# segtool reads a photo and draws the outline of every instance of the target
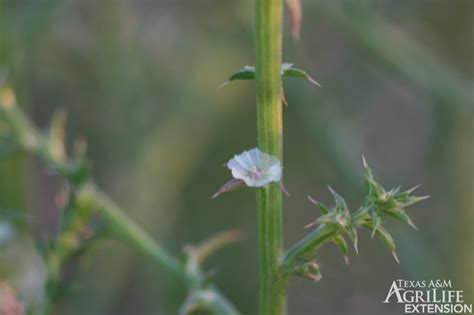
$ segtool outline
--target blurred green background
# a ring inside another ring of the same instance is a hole
[[[134,218],[176,254],[187,244],[197,242],[220,230],[239,228],[246,239],[221,251],[206,264],[220,288],[244,314],[257,314],[256,216],[254,192],[246,189],[211,200],[212,193],[231,176],[223,164],[234,154],[256,146],[255,97],[253,82],[237,82],[221,89],[215,88],[240,66],[253,64],[252,2],[248,0],[97,0],[0,0],[0,68],[16,91],[20,105],[39,126],[47,127],[54,111],[63,108],[68,114],[67,136],[69,144],[78,136],[86,137],[95,179]],[[288,17],[285,13],[284,59],[310,72],[323,86],[322,90],[302,81],[284,81],[289,106],[284,109],[285,184],[292,197],[284,199],[285,243],[289,246],[306,234],[302,227],[319,214],[306,198],[307,194],[331,205],[326,185],[330,184],[357,209],[363,196],[361,155],[365,155],[377,178],[388,187],[404,184],[405,189],[421,183],[420,194],[432,197],[408,210],[420,231],[392,221],[388,226],[397,241],[401,265],[397,265],[381,242],[362,233],[358,257],[353,253],[348,267],[335,246],[327,245],[318,254],[324,278],[316,285],[307,279],[292,279],[289,290],[289,314],[401,314],[400,306],[382,303],[393,279],[452,279],[454,287],[465,290],[466,302],[474,303],[473,156],[474,1],[465,0],[391,1],[303,1],[304,17],[300,42],[292,41]],[[65,276],[70,289],[56,310],[56,314],[175,314],[186,293],[177,280],[121,243],[107,240],[67,268]],[[28,212],[37,237],[47,241],[56,232],[60,216],[53,200],[64,183],[43,164],[11,148],[0,133],[0,208]],[[0,279],[9,282],[26,302],[34,301],[41,293],[42,267],[32,241],[21,229],[11,234],[4,222],[0,222],[0,273]]]

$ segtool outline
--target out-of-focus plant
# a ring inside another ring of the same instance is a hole
[[[65,120],[62,114],[55,115],[47,133],[42,133],[23,113],[18,106],[12,89],[4,85],[0,90],[0,120],[7,126],[10,139],[17,147],[41,159],[52,169],[65,178],[66,182],[67,192],[59,195],[57,202],[63,209],[63,218],[60,229],[54,240],[46,244],[39,244],[47,274],[46,278],[44,300],[38,305],[28,306],[28,313],[41,315],[46,314],[65,291],[61,280],[64,266],[71,259],[85,252],[98,240],[104,237],[115,237],[123,240],[155,261],[156,264],[174,274],[188,288],[189,296],[184,303],[180,313],[184,314],[203,310],[216,314],[238,314],[237,310],[218,290],[210,281],[201,267],[204,260],[222,246],[239,238],[238,232],[232,231],[219,234],[197,246],[192,247],[188,246],[180,259],[171,254],[130,218],[106,195],[97,187],[90,177],[89,164],[86,155],[86,143],[81,138],[74,143],[75,152],[72,158],[67,157],[64,142],[64,134]]]
[[[318,281],[321,277],[319,266],[313,257],[317,248],[327,242],[334,242],[342,251],[347,262],[349,250],[344,236],[348,235],[357,251],[357,229],[362,227],[372,230],[372,236],[377,235],[385,242],[398,262],[393,239],[382,223],[383,216],[388,215],[403,221],[414,227],[413,223],[405,211],[406,207],[426,198],[412,196],[413,189],[402,191],[398,188],[387,191],[375,180],[370,169],[364,159],[367,192],[363,202],[358,210],[351,213],[344,199],[331,188],[331,192],[335,199],[336,205],[332,210],[313,200],[319,206],[322,216],[306,227],[320,226],[284,253],[283,249],[282,218],[282,186],[281,181],[283,150],[283,132],[282,103],[286,103],[282,86],[282,77],[298,77],[306,79],[318,85],[307,73],[299,69],[293,68],[293,64],[282,63],[282,22],[283,0],[255,0],[255,11],[254,15],[256,67],[246,66],[231,76],[223,85],[235,80],[256,80],[256,85],[258,148],[238,155],[229,161],[228,166],[232,172],[233,178],[218,190],[214,197],[223,193],[244,186],[255,187],[257,198],[259,273],[259,289],[260,315],[286,315],[286,292],[289,279],[291,275],[303,276]],[[292,21],[293,36],[298,39],[302,15],[301,4],[298,0],[286,0]]]
[[[257,88],[257,114],[258,148],[234,156],[227,165],[233,176],[214,196],[245,186],[255,188],[257,195],[260,315],[286,315],[286,291],[291,275],[301,276],[318,281],[322,278],[319,265],[314,258],[315,253],[324,243],[333,242],[340,248],[347,263],[350,251],[345,237],[351,240],[357,253],[358,228],[366,228],[383,240],[398,262],[393,239],[383,224],[383,219],[388,215],[415,227],[404,209],[425,198],[412,196],[413,189],[402,191],[398,187],[387,191],[377,182],[364,158],[366,194],[360,207],[352,213],[344,199],[330,187],[336,205],[331,209],[311,198],[309,200],[319,207],[322,215],[306,227],[315,229],[285,252],[283,248],[282,219],[282,193],[285,189],[282,183],[283,162],[283,114],[282,103],[286,103],[282,83],[282,77],[301,78],[320,86],[310,75],[288,63],[282,63],[282,22],[283,0],[255,0],[255,66],[246,66],[230,77],[223,85],[235,80],[255,80]],[[88,250],[92,244],[104,237],[116,237],[128,242],[132,246],[154,260],[156,264],[172,273],[186,285],[189,293],[180,310],[181,315],[204,311],[216,314],[238,314],[237,310],[221,294],[209,280],[202,268],[203,261],[220,247],[238,238],[238,233],[232,232],[220,234],[198,246],[190,246],[185,249],[182,260],[172,255],[125,214],[91,179],[85,141],[80,139],[75,142],[73,158],[68,158],[64,144],[64,128],[65,120],[62,114],[55,115],[48,133],[41,133],[17,106],[13,91],[8,86],[0,87],[0,121],[6,125],[8,138],[14,145],[40,158],[67,181],[65,193],[58,196],[58,203],[63,209],[64,217],[59,231],[54,240],[47,244],[41,244],[40,249],[47,272],[44,301],[39,305],[27,310],[33,314],[46,314],[64,291],[62,280],[63,267],[71,259]],[[285,0],[292,19],[293,38],[298,39],[301,26],[302,12],[300,0]]]

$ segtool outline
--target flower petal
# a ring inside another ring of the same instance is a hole
[[[227,164],[227,166],[231,171],[234,178],[237,179],[243,180],[248,187],[260,187],[272,182],[279,182],[282,175],[282,167],[279,159],[271,155],[264,153],[257,148],[253,149],[234,156]]]

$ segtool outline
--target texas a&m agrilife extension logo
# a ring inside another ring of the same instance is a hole
[[[404,314],[472,314],[473,311],[472,304],[465,303],[463,290],[457,290],[452,287],[451,280],[410,280],[397,279],[393,281],[388,293],[383,303],[404,303]]]

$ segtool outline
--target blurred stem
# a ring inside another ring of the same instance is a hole
[[[24,177],[25,161],[22,153],[7,154],[0,162],[0,187],[0,203],[2,207],[13,210],[24,209]],[[5,1],[0,1],[0,34],[2,34],[0,37],[0,84],[6,79],[11,64],[13,63],[12,42],[13,37],[11,27],[12,23],[8,5]],[[6,132],[0,125],[0,138],[4,137],[3,133]],[[0,156],[4,156],[4,148],[2,148],[0,142]]]
[[[112,228],[116,235],[127,241],[130,245],[139,250],[151,258],[164,269],[168,270],[187,283],[192,283],[197,281],[185,273],[179,261],[169,253],[137,224],[125,215],[125,213],[92,183],[88,183],[79,187],[78,194],[78,201],[86,203],[99,212],[105,218]]]
[[[221,295],[217,289],[208,283],[200,268],[190,268],[172,255],[159,243],[130,218],[114,203],[103,193],[99,190],[91,180],[86,181],[80,180],[83,176],[83,169],[77,166],[77,160],[66,160],[61,155],[57,155],[51,145],[51,139],[41,133],[17,106],[15,96],[12,90],[8,88],[0,88],[0,119],[5,121],[12,135],[12,140],[23,150],[40,158],[50,167],[66,178],[75,189],[75,193],[79,204],[87,209],[100,213],[110,225],[114,232],[132,246],[151,258],[161,267],[177,276],[186,286],[191,293],[202,292],[211,292],[212,299],[204,307],[217,315],[235,315],[239,313],[227,299]],[[45,262],[48,273],[48,279],[46,286],[48,296],[42,305],[36,310],[34,314],[47,314],[50,303],[55,299],[48,288],[59,276],[63,262],[69,258],[69,251],[64,252],[60,243],[57,250],[53,251],[53,255],[49,255]],[[61,256],[56,256],[57,252]]]
[[[281,92],[282,29],[282,0],[255,0],[255,28],[257,115],[258,145],[260,150],[275,156],[282,160],[283,154],[283,138]],[[282,194],[278,184],[272,184],[257,189],[259,268],[259,291],[260,315],[281,315],[286,314],[286,280],[282,277],[279,266],[282,249]]]
[[[0,178],[0,204],[7,209],[18,211],[25,208],[23,196],[24,196],[24,167],[25,163],[23,153],[14,153],[0,161]]]

